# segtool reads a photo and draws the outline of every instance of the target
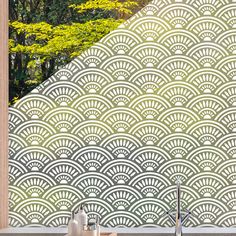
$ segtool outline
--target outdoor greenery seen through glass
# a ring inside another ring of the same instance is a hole
[[[10,68],[10,92],[9,105],[13,104],[22,97],[48,78],[61,67],[90,47],[111,31],[118,27],[118,25],[149,2],[146,0],[130,0],[126,1],[114,0],[22,0],[10,0],[10,40],[9,38],[10,54],[9,60]]]

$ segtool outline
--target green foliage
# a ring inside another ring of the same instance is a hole
[[[38,61],[39,57],[42,63],[47,59],[52,58],[59,56],[64,56],[72,58],[81,54],[85,50],[90,47],[96,42],[111,31],[118,27],[122,20],[106,19],[99,19],[101,20],[89,21],[83,24],[79,23],[73,23],[70,25],[65,25],[53,26],[45,22],[36,23],[32,24],[27,24],[17,21],[10,23],[10,27],[15,30],[17,34],[23,34],[27,40],[25,46],[19,43],[15,44],[13,40],[10,40],[10,53],[24,53],[29,55],[33,59],[37,58]],[[31,67],[32,63],[29,66]]]
[[[32,0],[28,1],[22,0],[10,0],[10,38],[9,42],[10,60],[10,100],[12,105],[19,99],[49,77],[62,66],[66,64],[74,58],[90,47],[111,31],[115,29],[122,22],[124,18],[131,14],[134,6],[140,5],[140,1],[96,0]]]
[[[15,97],[9,102],[8,103],[9,107],[10,106],[18,102],[19,101],[19,97]]]
[[[86,12],[86,11],[90,10],[99,9],[111,11],[111,10],[115,10],[119,12],[119,13],[132,14],[132,11],[129,9],[131,8],[138,5],[137,0],[136,2],[134,1],[129,0],[127,1],[121,2],[117,0],[88,0],[87,2],[79,5],[74,4],[70,6],[71,8],[75,9],[80,13]]]

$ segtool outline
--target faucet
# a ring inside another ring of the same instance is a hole
[[[183,236],[182,230],[182,226],[187,219],[188,219],[191,214],[191,213],[188,209],[184,216],[182,215],[181,210],[181,183],[178,179],[177,183],[177,187],[176,194],[177,192],[176,207],[176,213],[175,217],[171,214],[171,210],[167,212],[167,214],[170,218],[171,220],[175,225],[175,236]]]

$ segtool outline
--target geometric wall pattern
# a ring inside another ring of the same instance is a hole
[[[67,225],[71,209],[76,209],[82,201],[88,203],[89,217],[100,216],[102,225],[113,227],[139,227],[171,226],[169,219],[164,214],[170,207],[175,208],[175,183],[178,178],[182,181],[182,208],[188,207],[194,214],[185,226],[219,226],[230,227],[236,225],[236,1],[222,0],[155,0],[133,17],[62,69],[17,103],[10,111],[9,123],[10,135],[9,154],[10,168],[9,172],[10,190],[10,226],[62,226]]]

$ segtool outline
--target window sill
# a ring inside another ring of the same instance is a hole
[[[9,229],[4,229],[0,230],[0,236],[63,236],[66,234],[67,230],[66,228],[7,228]],[[123,228],[119,229],[105,229],[101,231],[117,232],[119,236],[147,236],[145,235],[152,236],[173,236],[174,230],[173,228]],[[184,235],[187,236],[195,236],[199,235],[210,236],[235,236],[236,234],[236,228],[185,228],[187,229],[183,229]]]

